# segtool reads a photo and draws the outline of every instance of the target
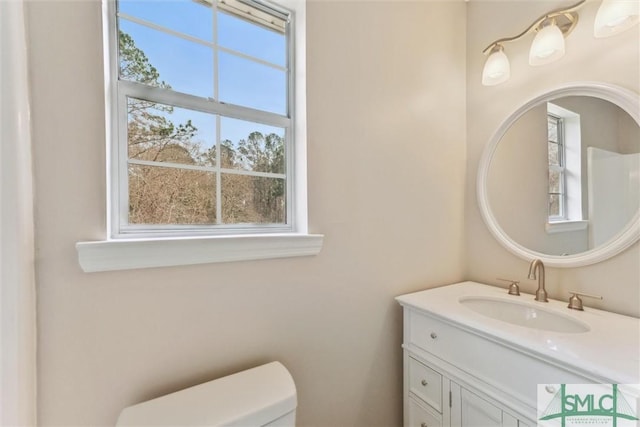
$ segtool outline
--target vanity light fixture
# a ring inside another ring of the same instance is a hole
[[[594,24],[594,36],[598,38],[607,37],[614,35],[631,27],[639,21],[640,11],[640,2],[637,0],[603,0],[598,10]]]
[[[499,84],[509,79],[510,75],[510,64],[508,58],[504,52],[503,46],[499,44],[493,46],[491,53],[486,62],[483,71],[482,80],[482,84],[486,86],[491,86]]]
[[[565,46],[564,35],[562,31],[556,24],[555,19],[552,19],[550,23],[539,30],[538,31],[531,45],[529,57],[529,65],[536,66],[547,64],[555,61],[564,56],[565,50]]]
[[[529,65],[536,66],[551,63],[561,58],[565,52],[565,44],[564,40],[577,25],[579,17],[577,11],[587,0],[581,0],[571,6],[552,10],[537,19],[518,35],[499,39],[493,42],[483,50],[483,54],[488,55],[482,74],[482,84],[486,86],[493,86],[504,82],[510,78],[510,67],[508,58],[504,51],[504,44],[518,40],[528,34],[535,32],[536,34],[531,46],[529,56]],[[603,0],[597,13],[594,25],[594,36],[599,38],[611,36],[627,29],[638,23],[640,12],[640,0]]]

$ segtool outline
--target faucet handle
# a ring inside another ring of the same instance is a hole
[[[519,288],[519,281],[508,279],[497,278],[497,280],[508,282],[510,283],[509,288],[508,294],[511,295],[519,296],[520,295]]]
[[[568,308],[582,311],[584,310],[582,300],[580,297],[581,296],[602,300],[604,298],[601,296],[587,294],[575,291],[569,291],[572,295],[569,300]]]

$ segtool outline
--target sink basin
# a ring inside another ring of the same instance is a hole
[[[459,302],[464,306],[478,313],[491,318],[516,325],[534,329],[557,332],[570,333],[583,333],[589,331],[589,327],[584,323],[570,317],[539,307],[533,303],[529,303],[522,301],[511,301],[497,298],[485,297],[466,296],[459,298]]]

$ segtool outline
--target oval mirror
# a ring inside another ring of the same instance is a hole
[[[599,262],[617,254],[638,240],[640,236],[640,100],[638,94],[619,87],[598,83],[582,83],[558,88],[541,95],[526,103],[503,122],[486,147],[479,166],[477,191],[479,205],[484,221],[497,240],[513,253],[527,260],[539,258],[549,266],[574,267]]]

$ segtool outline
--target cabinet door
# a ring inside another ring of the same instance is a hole
[[[503,412],[502,417],[502,427],[519,427],[519,422],[516,418],[505,412]]]
[[[452,381],[449,381],[449,389],[450,397],[449,401],[450,405],[449,418],[449,427],[462,427],[461,412],[461,392],[462,388],[456,383]]]
[[[502,410],[471,392],[461,387],[460,397],[461,411],[461,427],[467,427],[502,426]]]

